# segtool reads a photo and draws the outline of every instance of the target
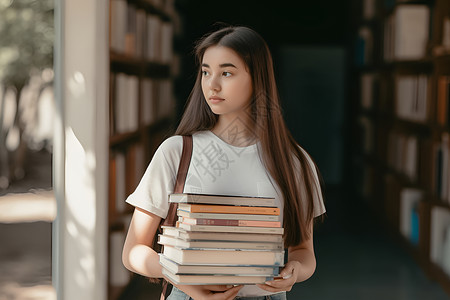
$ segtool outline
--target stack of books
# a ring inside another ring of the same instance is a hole
[[[169,201],[178,204],[176,227],[163,226],[163,232],[158,238],[158,243],[164,246],[160,258],[163,274],[173,282],[177,284],[250,284],[263,283],[278,276],[280,269],[284,264],[283,231],[280,218],[280,211],[273,198],[205,195],[193,194],[171,194]]]

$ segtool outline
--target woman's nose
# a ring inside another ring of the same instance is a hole
[[[216,91],[220,91],[221,89],[220,78],[219,80],[218,76],[212,76],[209,83],[210,89]]]

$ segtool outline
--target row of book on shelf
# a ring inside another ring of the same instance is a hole
[[[124,149],[113,150],[110,156],[109,169],[110,182],[109,186],[111,187],[110,194],[110,212],[115,216],[119,216],[125,213],[130,207],[124,200],[137,186],[144,173],[146,166],[146,159],[143,145],[136,143],[132,143]]]
[[[384,61],[405,60],[416,60],[421,59],[427,56],[427,48],[429,40],[430,30],[430,10],[427,5],[419,4],[412,5],[409,4],[405,5],[400,5],[396,6],[393,13],[385,20],[384,29]]]
[[[438,199],[444,203],[450,204],[450,141],[450,135],[447,131],[441,134],[441,139],[433,144],[433,158],[432,162],[433,166],[433,180],[432,184],[434,192]]]
[[[395,94],[394,95],[395,103],[394,112],[395,116],[401,119],[419,123],[424,123],[428,121],[429,117],[430,105],[431,99],[430,76],[426,74],[411,74],[409,75],[396,75],[394,83]],[[370,110],[376,107],[380,97],[387,97],[387,88],[381,84],[379,76],[373,73],[363,73],[360,78],[360,107],[365,110]],[[444,83],[447,76],[442,76],[442,85],[438,91],[438,97],[443,99],[440,100],[445,105],[445,99],[449,97]],[[443,114],[441,110],[438,110],[438,115]]]
[[[381,1],[377,0],[362,0],[361,3],[361,13],[363,20],[370,20],[374,19],[377,15],[378,13],[378,9],[382,8],[386,11],[394,8],[396,4],[401,4],[405,2],[408,2],[410,0],[385,0]],[[379,3],[383,4],[380,7]]]
[[[437,110],[436,108],[437,114],[436,118],[438,124],[444,126],[448,126],[450,117],[450,76],[440,76],[437,81]]]
[[[171,194],[170,202],[178,204],[177,214],[178,220],[175,227],[164,226],[162,234],[158,236],[158,242],[164,246],[159,258],[163,274],[173,282],[180,284],[251,284],[263,283],[277,277],[284,262],[283,229],[280,218],[280,211],[273,198],[187,194]]]
[[[112,133],[122,133],[136,131],[139,127],[139,119],[142,125],[149,125],[171,115],[175,106],[175,102],[173,94],[173,84],[171,79],[165,79],[139,78],[138,76],[121,73],[111,73],[110,79],[113,87],[112,94],[112,116],[111,120],[114,124],[111,124]]]
[[[145,10],[137,7],[132,3],[122,0],[111,0],[110,5],[110,46],[111,50],[117,53],[146,60],[151,62],[164,63],[162,64],[171,62],[173,54],[173,23],[162,19],[159,15],[149,13]],[[167,3],[172,3],[168,0]]]
[[[131,278],[131,272],[125,268],[122,262],[122,251],[126,236],[126,232],[125,228],[128,228],[131,221],[131,214],[124,214],[118,218],[121,223],[123,228],[116,230],[112,230],[109,236],[109,247],[110,251],[109,256],[109,283],[111,287],[122,288],[126,286],[129,282]]]
[[[431,233],[430,240],[430,260],[450,276],[450,211],[448,208],[437,206],[433,206],[431,209],[431,224],[430,229]],[[421,223],[419,208],[420,202],[425,200],[424,199],[425,194],[423,190],[415,188],[403,188],[400,192],[400,233],[414,245],[418,245],[420,237],[420,221]]]
[[[411,182],[416,183],[421,180],[431,181],[425,185],[430,185],[435,196],[441,202],[450,204],[450,134],[445,130],[437,141],[430,138],[423,137],[400,130],[390,130],[387,134],[387,145],[386,162],[388,167],[405,177]],[[358,124],[360,129],[361,149],[365,155],[371,155],[375,154],[375,136],[373,121],[365,115],[358,117]],[[428,178],[419,178],[420,174],[429,171],[433,175]],[[420,170],[424,167],[429,168],[428,170]]]
[[[396,6],[392,14],[389,15],[384,22],[383,47],[383,59],[387,62],[395,61],[414,60],[425,58],[427,55],[427,49],[429,41],[430,15],[430,8],[426,5],[419,4],[413,5],[410,4],[406,5],[400,5]],[[362,25],[357,33],[355,53],[356,65],[360,66],[369,65],[374,62],[375,56],[374,48],[376,50],[377,41],[372,28],[368,25]]]
[[[371,155],[374,154],[375,144],[375,134],[373,122],[370,118],[364,115],[362,115],[358,117],[358,125],[359,133],[358,131],[360,142],[359,147],[363,154],[367,155]]]
[[[387,160],[388,166],[407,177],[412,182],[417,182],[420,166],[419,161],[426,159],[420,154],[429,156],[431,164],[430,168],[432,176],[427,180],[431,180],[431,185],[433,193],[438,200],[443,203],[450,204],[450,133],[443,132],[440,139],[431,142],[431,147],[429,147],[430,140],[422,140],[417,136],[412,134],[408,134],[398,131],[390,131],[388,138],[388,155]],[[420,150],[426,149],[426,153]]]
[[[432,176],[424,180],[431,180],[431,184],[433,192],[436,198],[443,203],[450,204],[450,147],[450,134],[447,132],[443,132],[440,139],[435,141],[428,139],[420,139],[417,135],[409,134],[398,131],[390,131],[388,138],[388,155],[387,160],[388,166],[407,177],[412,182],[418,182],[419,172],[421,167],[428,164],[427,162],[430,157],[430,169]],[[428,170],[423,170],[423,172],[428,172]]]
[[[414,182],[418,180],[420,152],[420,142],[417,135],[409,134],[399,131],[393,130],[388,133],[387,156],[387,162],[388,166],[397,172],[407,177],[410,181]]]
[[[431,98],[429,94],[429,76],[425,74],[414,74],[410,75],[396,76],[395,89],[396,90],[395,97],[395,104],[396,102],[395,115],[402,119],[423,123],[427,121],[429,101]]]

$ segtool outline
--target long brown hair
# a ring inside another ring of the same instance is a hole
[[[282,193],[284,201],[284,241],[286,247],[298,245],[302,241],[309,239],[309,226],[313,220],[314,214],[314,197],[319,197],[320,187],[316,182],[314,170],[315,164],[310,164],[306,156],[292,136],[286,126],[281,111],[278,93],[276,85],[271,54],[267,45],[260,35],[250,28],[228,26],[205,36],[196,45],[195,52],[198,65],[201,65],[204,53],[209,47],[218,45],[227,47],[235,51],[244,61],[252,78],[253,94],[251,105],[252,118],[255,123],[255,134],[260,143],[260,154],[262,161],[269,173],[278,185]],[[219,117],[213,113],[207,104],[202,91],[201,82],[202,74],[199,68],[195,83],[187,102],[185,110],[175,134],[182,135],[192,134],[197,131],[213,129]],[[301,174],[296,174],[298,170],[294,165],[300,165]],[[301,201],[306,201],[306,205],[302,205]],[[301,211],[306,208],[305,212]]]

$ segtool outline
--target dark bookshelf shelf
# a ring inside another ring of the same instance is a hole
[[[441,207],[448,209],[450,212],[450,203],[443,202],[446,201],[435,196],[430,200],[430,203],[432,206]]]
[[[410,178],[406,175],[396,170],[389,166],[385,166],[385,172],[395,177],[396,179],[402,186],[407,187],[412,187],[420,189],[425,190],[425,187],[420,184],[417,179],[412,179]]]
[[[115,134],[111,136],[109,141],[110,147],[117,147],[122,145],[123,144],[128,144],[132,142],[136,142],[139,139],[140,133],[139,129],[135,131],[125,133]]]
[[[404,129],[406,131],[410,131],[422,136],[427,136],[431,135],[433,126],[430,122],[421,123],[405,119],[394,117],[393,122],[394,125],[398,128]]]
[[[123,220],[120,219],[121,215],[115,215],[117,216],[113,216],[109,224],[109,231],[112,232],[122,232],[126,229],[124,225]]]
[[[128,3],[132,4],[147,11],[149,13],[157,15],[161,18],[166,21],[170,21],[171,19],[170,15],[162,8],[155,6],[154,4],[147,0],[128,0]]]
[[[393,13],[396,8],[397,7],[403,5],[425,5],[430,7],[434,4],[435,0],[419,0],[413,1],[415,0],[409,0],[401,1],[390,0],[391,3],[386,4],[382,5],[382,17],[386,17]]]
[[[173,125],[173,121],[171,117],[165,117],[151,124],[144,126],[143,130],[146,132],[160,131],[166,129],[170,132],[172,128],[170,127]]]
[[[138,142],[142,134],[146,134],[150,132],[159,131],[165,129],[169,130],[172,124],[172,118],[166,117],[147,125],[143,126],[135,131],[111,135],[109,141],[110,147],[114,148]]]
[[[116,287],[110,286],[108,289],[108,299],[119,299],[120,297],[126,289],[126,287]]]
[[[388,72],[393,72],[393,71],[401,73],[432,73],[434,67],[433,62],[433,58],[424,58],[419,60],[403,60],[384,62],[380,67],[383,71]]]
[[[436,73],[441,74],[446,74],[450,75],[450,54],[446,54],[448,55],[436,56],[433,59],[435,66]]]
[[[131,56],[120,54],[110,51],[110,61],[111,71],[116,72],[121,72],[133,75],[142,76],[161,79],[162,78],[168,78],[170,75],[170,67],[169,65],[152,62],[149,62],[146,60]]]

